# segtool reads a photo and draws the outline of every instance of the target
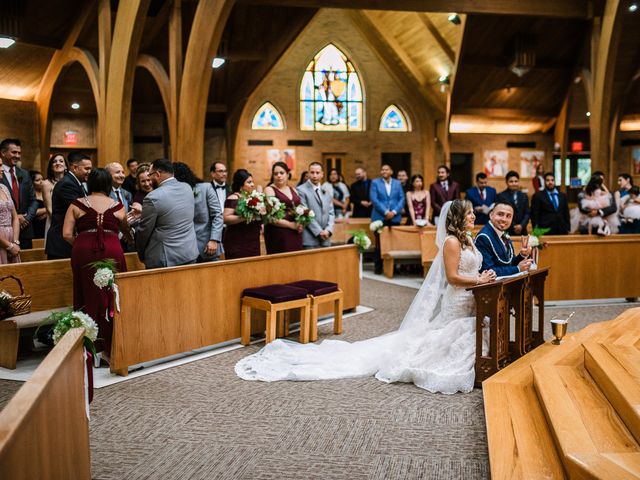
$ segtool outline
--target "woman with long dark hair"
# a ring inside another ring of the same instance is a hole
[[[289,185],[291,174],[288,165],[284,162],[275,162],[272,167],[272,172],[270,185],[266,187],[265,194],[269,196],[276,196],[280,201],[286,205],[287,213],[283,219],[279,220],[274,223],[265,225],[264,234],[267,253],[270,254],[303,250],[302,239],[303,226],[295,222],[293,213],[296,207],[302,203],[295,188]]]
[[[54,186],[59,180],[63,178],[68,169],[68,163],[63,154],[56,154],[51,157],[48,163],[46,177],[42,185],[43,202],[47,213],[47,217],[45,227],[45,238],[51,222],[52,208],[52,194]]]
[[[429,192],[424,189],[424,180],[423,175],[417,174],[412,176],[410,183],[411,188],[406,194],[406,203],[409,214],[409,219],[408,223],[422,227],[430,224],[428,220],[430,216],[431,205]]]
[[[224,207],[224,217],[225,227],[223,244],[224,242],[225,259],[231,259],[260,256],[260,243],[261,221],[257,219],[247,224],[246,220],[236,213],[236,208],[241,195],[245,194],[249,194],[256,189],[251,173],[244,169],[239,169],[233,175],[231,188],[232,192],[226,199]]]

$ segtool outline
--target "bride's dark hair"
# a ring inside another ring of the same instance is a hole
[[[446,230],[447,234],[456,237],[459,241],[463,249],[472,246],[472,239],[467,234],[466,216],[471,211],[473,207],[470,201],[457,199],[452,201],[446,219]]]

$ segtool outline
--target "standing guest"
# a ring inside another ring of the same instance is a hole
[[[38,206],[33,223],[34,238],[41,239],[45,237],[45,229],[47,218],[47,212],[44,205],[43,192],[43,175],[38,171],[33,170],[29,172],[34,190]]]
[[[357,167],[355,173],[356,181],[351,184],[351,203],[353,206],[352,218],[370,218],[372,209],[370,198],[370,192],[371,182],[367,177],[367,173],[363,168]]]
[[[531,247],[523,248],[518,255],[515,255],[512,243],[507,234],[512,222],[514,211],[512,204],[508,202],[497,201],[490,214],[490,220],[477,235],[475,241],[475,246],[482,255],[482,270],[492,269],[498,277],[512,275],[529,269],[532,264],[532,260],[528,258],[531,252]]]
[[[622,173],[618,175],[618,179],[617,181],[619,188],[614,194],[614,198],[616,203],[619,209],[623,199],[629,194],[629,190],[633,187],[633,179],[630,174],[626,173]]]
[[[417,174],[411,178],[411,182],[412,189],[406,193],[406,203],[409,215],[409,225],[425,226],[430,225],[429,220],[431,207],[430,196],[424,187],[424,180],[423,175]]]
[[[519,174],[513,170],[508,172],[505,178],[506,179],[507,189],[502,192],[498,195],[497,200],[504,203],[510,203],[514,208],[514,213],[510,228],[508,230],[509,235],[523,235],[527,234],[527,228],[530,216],[528,196],[520,190]]]
[[[129,173],[123,181],[122,188],[127,191],[133,196],[136,192],[137,169],[139,165],[136,159],[131,158],[126,163]]]
[[[550,228],[549,235],[565,235],[569,233],[570,229],[570,220],[567,197],[564,193],[558,191],[555,186],[554,174],[550,172],[544,174],[545,190],[535,193],[532,199],[531,208],[531,216],[533,227]]]
[[[270,224],[265,225],[264,234],[266,249],[268,254],[296,251],[303,249],[302,240],[302,235],[303,227],[294,221],[294,209],[302,203],[296,189],[287,184],[291,176],[289,168],[286,163],[281,161],[273,163],[270,183],[265,190],[265,194],[271,196],[276,196],[279,200],[285,204],[288,211],[286,216],[282,219]]]
[[[400,224],[401,220],[400,212],[404,206],[404,194],[400,182],[392,177],[393,171],[390,165],[384,163],[381,168],[381,177],[373,180],[371,185],[370,196],[373,207],[371,221],[382,221],[385,226],[395,226]],[[374,262],[374,270],[376,274],[382,273],[382,261],[380,252],[378,232],[376,235],[376,246]]]
[[[49,159],[47,170],[47,177],[43,183],[43,199],[47,214],[45,229],[45,238],[51,224],[52,210],[52,194],[55,184],[64,177],[68,170],[68,162],[62,154],[56,154]]]
[[[618,175],[618,183],[619,189],[614,193],[616,203],[621,221],[619,229],[620,234],[640,233],[640,219],[635,219],[628,217],[625,213],[626,208],[628,205],[632,205],[636,202],[629,203],[629,196],[631,191],[634,187],[633,182],[633,178],[627,173],[623,173]]]
[[[5,139],[0,144],[0,156],[2,160],[4,174],[1,181],[10,190],[12,199],[17,212],[20,225],[19,240],[22,249],[32,249],[33,229],[32,223],[35,218],[38,206],[29,172],[17,166],[21,159],[21,142],[17,139]]]
[[[399,170],[397,173],[396,178],[401,184],[402,187],[405,194],[411,190],[411,183],[409,182],[409,178],[408,174],[406,170]]]
[[[210,173],[212,181],[212,185],[214,188],[220,204],[222,206],[224,206],[227,195],[231,193],[231,190],[227,184],[227,169],[225,164],[221,162],[214,162],[210,169]]]
[[[0,264],[16,263],[20,263],[20,243],[19,239],[20,225],[19,218],[11,197],[11,192],[2,181],[0,184]],[[4,170],[0,170],[0,175],[4,175]]]
[[[197,262],[201,263],[216,260],[222,253],[223,213],[213,186],[209,183],[197,178],[188,165],[176,161],[173,165],[175,178],[180,182],[186,183],[192,188],[194,199],[194,225],[199,255]]]
[[[442,207],[446,202],[460,197],[460,188],[458,183],[450,179],[450,169],[445,165],[440,165],[437,170],[437,180],[430,185],[431,207],[432,205],[434,222],[435,223],[440,214]]]
[[[151,165],[149,173],[154,189],[144,198],[141,218],[136,234],[136,247],[140,260],[145,263],[146,268],[155,268],[182,265],[195,263],[199,255],[194,226],[194,213],[195,205],[193,191],[188,185],[177,181],[174,177],[174,171],[172,163],[166,159],[157,159]]]
[[[113,162],[106,165],[105,169],[112,175],[112,190],[109,196],[114,200],[119,202],[125,207],[125,212],[129,211],[133,195],[127,190],[122,187],[125,180],[125,174],[123,166],[117,162]]]
[[[309,178],[309,172],[307,171],[303,171],[300,176],[300,177],[299,181],[297,185],[298,187],[306,182]]]
[[[260,243],[261,221],[257,220],[247,223],[245,219],[236,214],[236,208],[241,194],[249,194],[255,190],[255,185],[251,174],[246,169],[239,169],[234,173],[232,181],[232,192],[227,198],[224,207],[224,221],[225,225],[223,242],[224,248],[225,259],[231,259],[260,256]]]
[[[537,164],[536,169],[535,176],[532,178],[533,192],[544,191],[545,189],[544,168],[544,164]]]
[[[332,237],[335,218],[335,206],[334,208],[335,195],[327,188],[322,186],[321,182],[324,176],[322,164],[318,162],[314,162],[309,165],[309,180],[298,188],[298,192],[302,203],[312,210],[315,215],[314,219],[304,229],[302,238],[304,248],[309,249],[321,247],[327,247],[331,245],[330,237]]]
[[[581,234],[592,234],[593,229],[596,229],[596,233],[600,235],[608,235],[612,233],[617,233],[619,224],[617,209],[613,209],[611,205],[611,195],[602,184],[602,177],[593,175],[584,189],[578,196],[578,207],[580,214],[578,220],[578,228]]]
[[[149,164],[143,163],[138,166],[136,170],[136,191],[134,196],[132,205],[139,204],[141,208],[141,206],[143,201],[147,194],[153,190],[153,186],[150,178],[149,177]]]
[[[127,269],[123,251],[118,238],[119,231],[129,231],[126,221],[126,213],[122,204],[109,197],[112,190],[112,175],[104,169],[98,168],[89,173],[87,182],[88,194],[73,200],[65,216],[63,230],[63,238],[72,246],[71,263],[73,278],[73,298],[74,310],[81,310],[88,314],[98,325],[100,338],[96,342],[96,349],[108,362],[111,349],[112,323],[106,318],[110,309],[111,295],[107,294],[92,281],[96,270],[88,265],[96,261],[108,259],[114,260],[118,271],[124,273]]]
[[[62,232],[63,225],[66,213],[70,205],[75,199],[85,196],[86,192],[83,183],[87,181],[88,176],[92,169],[92,163],[90,158],[86,155],[80,152],[73,152],[68,155],[69,171],[56,184],[53,190],[52,197],[52,206],[51,225],[47,235],[45,251],[49,260],[54,259],[71,258],[71,246],[63,239]]]
[[[335,218],[340,218],[345,216],[349,210],[350,196],[349,189],[343,181],[337,169],[330,169],[329,180],[327,187],[331,187],[332,187],[333,205]],[[324,190],[329,190],[328,188]]]
[[[476,174],[476,186],[467,190],[466,195],[466,199],[472,203],[476,217],[475,223],[479,225],[485,225],[489,220],[489,213],[496,201],[497,195],[496,189],[488,185],[488,180],[487,175],[483,172]]]

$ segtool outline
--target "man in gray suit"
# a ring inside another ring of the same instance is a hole
[[[153,162],[149,170],[149,176],[155,188],[145,198],[143,202],[141,218],[136,235],[136,246],[139,258],[145,263],[146,268],[154,268],[190,264],[195,262],[198,256],[198,251],[194,226],[194,194],[188,184],[178,182],[174,177],[172,163],[166,159],[158,159]]]
[[[331,245],[330,238],[333,232],[334,222],[333,193],[331,185],[320,185],[324,175],[322,166],[319,162],[314,162],[309,165],[309,180],[298,187],[297,191],[303,204],[309,208],[315,213],[315,217],[309,225],[303,230],[303,246],[307,249],[322,247],[327,247]]]

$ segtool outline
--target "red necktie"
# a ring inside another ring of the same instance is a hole
[[[12,195],[14,202],[16,210],[20,209],[19,208],[19,185],[16,178],[13,165],[10,169],[11,178],[12,186]]]

